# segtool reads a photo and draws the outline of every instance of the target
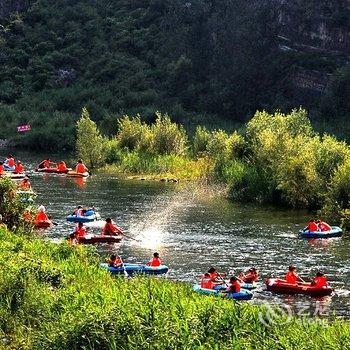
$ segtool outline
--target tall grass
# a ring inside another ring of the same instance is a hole
[[[284,316],[277,316],[271,325],[261,322],[261,316],[267,311],[262,307],[194,294],[189,286],[161,279],[140,277],[130,280],[112,277],[105,271],[99,268],[99,262],[94,250],[79,246],[71,247],[66,244],[52,244],[39,240],[25,238],[0,229],[0,334],[0,338],[8,341],[10,349],[101,349],[279,349],[344,349],[350,347],[350,326],[348,322],[336,320],[331,324],[326,321],[291,319],[289,323]]]

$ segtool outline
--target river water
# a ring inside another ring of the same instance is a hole
[[[259,269],[263,278],[272,277],[283,277],[289,264],[296,264],[299,274],[308,281],[319,269],[325,271],[330,283],[336,290],[333,296],[318,300],[305,296],[280,296],[264,291],[263,285],[255,292],[254,303],[279,304],[289,313],[312,316],[317,313],[322,313],[328,316],[349,317],[350,293],[349,295],[350,267],[349,263],[350,239],[348,235],[336,239],[310,241],[298,238],[298,230],[303,227],[310,217],[306,212],[282,210],[252,205],[235,204],[217,195],[215,189],[195,187],[190,184],[155,182],[123,179],[115,175],[98,173],[85,180],[68,178],[64,176],[35,174],[31,173],[32,186],[38,194],[36,203],[45,205],[48,213],[59,225],[43,232],[43,237],[58,242],[72,232],[73,226],[65,221],[65,217],[70,214],[76,205],[94,206],[103,218],[110,217],[121,227],[127,231],[129,237],[119,244],[113,245],[104,244],[97,247],[102,260],[115,252],[123,257],[124,261],[140,263],[148,261],[154,252],[158,251],[162,260],[170,269],[168,278],[192,284],[200,279],[201,274],[211,266],[215,266],[221,271],[237,274],[241,271],[253,266]],[[32,170],[39,161],[38,157],[25,155],[28,162],[24,161],[25,167]]]

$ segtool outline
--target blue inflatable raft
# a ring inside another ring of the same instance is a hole
[[[90,210],[86,212],[84,216],[70,215],[66,217],[66,220],[69,222],[76,222],[74,223],[84,222],[82,223],[91,222],[97,220],[100,218],[99,214],[93,211],[94,210]]]
[[[248,300],[252,299],[253,295],[252,291],[246,290],[242,290],[238,293],[223,293],[218,290],[201,288],[200,285],[196,284],[194,285],[193,286],[193,291],[194,291],[201,294],[217,296],[236,300]]]
[[[336,226],[331,226],[332,228],[332,230],[328,231],[321,231],[311,232],[306,229],[300,230],[299,233],[302,238],[326,238],[341,237],[343,232],[341,228]]]
[[[4,164],[4,170],[7,171],[11,172],[15,170],[15,167],[13,167],[15,166],[11,167],[6,164]]]
[[[165,265],[161,265],[158,267],[153,267],[146,265],[138,264],[124,263],[124,267],[113,267],[109,266],[107,263],[101,263],[100,266],[105,269],[109,271],[112,274],[124,274],[125,270],[129,276],[135,273],[143,274],[154,275],[164,274],[168,272],[169,268]]]

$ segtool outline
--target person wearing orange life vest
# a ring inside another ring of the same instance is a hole
[[[241,289],[241,286],[239,281],[237,277],[234,276],[230,278],[230,284],[226,290],[225,292],[228,293],[239,293]]]
[[[259,273],[255,268],[250,268],[249,270],[239,275],[239,279],[245,283],[252,283],[256,281],[259,277],[260,274]]]
[[[205,273],[202,277],[200,287],[206,289],[213,289],[215,285],[212,281],[209,273]]]
[[[65,162],[64,161],[60,161],[57,165],[57,170],[61,172],[64,172],[68,170]]]
[[[107,261],[108,265],[108,266],[117,268],[123,266],[123,262],[120,256],[114,254],[113,253]]]
[[[297,281],[302,281],[302,280],[298,275],[296,272],[296,267],[292,265],[290,265],[288,269],[289,270],[286,275],[285,278],[286,282],[290,284],[296,284],[299,282]]]
[[[157,252],[156,251],[153,255],[152,259],[147,263],[148,266],[155,267],[159,267],[162,263],[159,257],[159,253]]]
[[[84,238],[87,233],[87,229],[86,228],[83,224],[82,222],[79,222],[74,231],[74,237],[77,238]]]
[[[223,278],[223,277],[227,275],[224,273],[219,273],[214,267],[210,267],[208,271],[209,274],[212,280],[215,284],[220,284],[224,283]]]
[[[317,232],[318,230],[318,225],[314,219],[311,219],[308,223],[307,230],[310,232]]]
[[[107,218],[106,221],[105,225],[102,231],[102,234],[105,235],[123,235],[123,233],[121,229],[112,223],[112,222],[111,218]]]
[[[31,184],[28,178],[23,179],[19,184],[18,187],[22,190],[27,191],[31,190]]]
[[[87,168],[81,159],[79,159],[75,169],[76,173],[83,173],[88,172],[88,169]]]
[[[56,165],[56,163],[50,162],[52,161],[48,158],[46,159],[44,159],[38,166],[39,169],[50,168],[51,165]]]
[[[48,221],[49,219],[48,214],[47,216],[45,208],[42,204],[41,206],[39,206],[38,210],[39,210],[35,218],[35,222],[39,222]]]
[[[80,216],[84,216],[84,211],[83,207],[79,205],[80,206],[77,206],[74,210],[72,215]]]
[[[0,161],[0,176],[4,175],[4,170],[5,172],[3,162]]]
[[[15,165],[15,161],[12,155],[8,155],[8,156],[5,161],[5,164],[9,167],[14,167]]]
[[[320,220],[316,223],[318,223],[318,227],[319,231],[323,232],[327,231],[331,231],[332,229],[332,227],[327,223]]]
[[[14,173],[16,174],[20,174],[24,173],[24,168],[21,162],[19,161],[18,160],[15,166]]]
[[[325,275],[321,272],[319,270],[316,274],[316,275],[311,284],[312,286],[320,288],[325,287],[329,287],[326,276],[323,276]]]

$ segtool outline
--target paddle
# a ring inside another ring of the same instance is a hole
[[[127,238],[135,241],[139,243],[143,242],[127,235],[123,232],[123,236]]]
[[[124,263],[121,257],[120,258],[120,259],[122,263],[123,271],[124,275],[126,278],[130,278],[130,277],[127,271],[126,271]]]

